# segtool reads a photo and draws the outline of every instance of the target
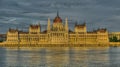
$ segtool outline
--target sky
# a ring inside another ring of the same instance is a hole
[[[65,18],[68,17],[69,28],[72,30],[74,30],[74,25],[77,21],[78,24],[82,24],[82,23],[86,22],[88,32],[99,28],[107,28],[109,32],[115,32],[120,31],[120,0],[0,0],[0,33],[5,33],[7,32],[9,28],[14,28],[14,29],[18,28],[20,30],[27,31],[30,24],[35,24],[40,23],[43,31],[45,30],[47,25],[47,21],[48,17],[51,18],[51,25],[52,23],[54,18],[56,17],[57,11],[59,11],[59,15],[62,19],[64,25]]]

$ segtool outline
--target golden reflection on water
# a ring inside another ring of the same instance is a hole
[[[6,48],[6,59],[5,61],[6,67],[18,67],[16,66],[27,67],[25,66],[30,67],[94,67],[98,66],[103,67],[101,66],[108,67],[109,67],[109,53],[108,55],[109,48],[84,48],[80,47],[82,48],[76,48],[78,47],[74,48],[64,47],[65,48],[61,47],[53,47],[51,48],[18,48],[20,49],[14,48]]]

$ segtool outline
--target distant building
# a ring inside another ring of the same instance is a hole
[[[70,31],[68,25],[69,23],[67,18],[64,20],[66,21],[64,21],[60,18],[58,14],[57,15],[53,21],[53,23],[51,26],[50,18],[48,18],[47,30],[46,30],[43,32],[41,32],[41,28],[40,24],[38,24],[34,25],[34,24],[29,26],[29,31],[27,32],[20,31],[16,29],[9,29],[9,31],[7,33],[7,38],[5,42],[3,43],[8,44],[18,44],[22,45],[27,44],[39,44],[37,45],[44,44],[107,44],[109,43],[108,32],[106,29],[101,29],[95,30],[91,32],[87,32],[87,30],[86,23],[80,24],[75,24],[74,31]],[[63,22],[65,22],[65,24],[61,23]]]
[[[120,39],[120,32],[112,32],[110,33],[109,34],[109,38],[111,38],[115,36],[116,37],[119,39]]]
[[[6,34],[0,34],[0,42],[2,42],[6,40]]]

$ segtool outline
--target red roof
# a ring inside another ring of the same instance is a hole
[[[57,11],[57,15],[53,21],[55,23],[61,23],[62,21],[63,20],[59,17],[59,13]]]

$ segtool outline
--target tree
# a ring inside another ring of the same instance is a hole
[[[110,40],[108,41],[113,42],[120,42],[120,38],[119,40],[116,36],[114,36],[108,39]]]

